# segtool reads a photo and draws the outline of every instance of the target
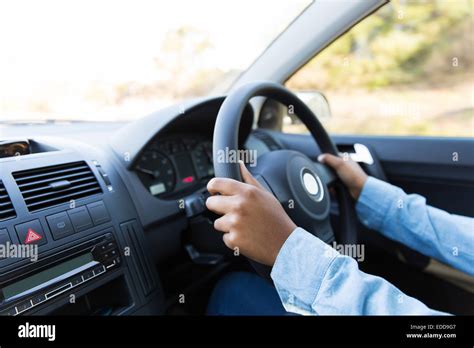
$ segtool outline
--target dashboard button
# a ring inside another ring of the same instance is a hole
[[[16,232],[21,244],[32,244],[43,245],[47,243],[47,240],[43,229],[38,219],[34,220],[17,225],[15,227]]]
[[[7,242],[10,243],[11,243],[11,239],[9,234],[7,230],[5,229],[0,229],[0,245],[2,245],[6,246]],[[0,255],[0,260],[4,259],[6,257],[4,257]]]
[[[111,250],[110,251],[103,254],[103,258],[107,260],[108,259],[114,258],[118,256],[117,250],[113,249]]]
[[[51,215],[46,217],[49,226],[54,239],[57,240],[68,236],[73,234],[74,230],[70,220],[66,212],[62,212],[57,214]]]
[[[105,252],[109,250],[114,249],[116,246],[117,245],[113,242],[107,242],[100,245],[99,244],[99,249],[101,252]]]
[[[88,229],[92,227],[93,227],[92,219],[91,218],[88,211],[85,206],[84,206],[73,209],[67,211],[67,212],[74,228],[76,232],[80,232]]]
[[[82,276],[84,280],[85,281],[95,276],[94,275],[94,274],[92,270],[85,272],[82,274]]]
[[[82,276],[78,275],[80,276],[75,277],[72,279],[71,279],[70,283],[73,285],[71,286],[75,286],[83,282]]]
[[[103,202],[99,201],[100,202],[91,203],[87,205],[87,208],[93,221],[94,225],[97,225],[110,221],[110,218],[107,210]]]
[[[16,306],[18,313],[20,313],[32,307],[32,304],[30,300],[28,300],[24,302],[19,304]]]
[[[98,275],[105,272],[105,268],[102,264],[101,266],[99,266],[93,269],[94,275]]]
[[[41,295],[37,295],[31,298],[31,300],[33,304],[33,305],[37,305],[37,304],[42,302],[46,300],[46,296],[43,294],[39,294]]]

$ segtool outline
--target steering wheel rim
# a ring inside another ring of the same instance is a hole
[[[295,113],[306,126],[322,152],[338,155],[337,149],[315,114],[293,93],[281,85],[273,82],[258,81],[243,85],[229,94],[224,101],[219,111],[214,129],[213,144],[213,152],[215,176],[229,178],[242,181],[239,164],[231,161],[223,161],[219,156],[222,150],[231,150],[238,151],[238,131],[241,117],[244,109],[251,98],[258,96],[271,98],[293,108]],[[319,168],[311,167],[309,158],[298,152],[280,150],[280,155],[290,161],[299,156],[306,157],[299,160],[305,168],[310,167],[311,173],[317,178],[326,175],[334,175],[334,186],[339,204],[340,220],[340,228],[334,235],[338,244],[355,244],[357,240],[357,220],[353,201],[347,189],[337,178],[332,171],[322,164],[311,163]],[[259,181],[272,190],[271,184],[261,176]],[[269,166],[275,162],[275,158],[266,161]],[[321,188],[327,190],[326,184]],[[296,220],[295,222],[299,227],[300,225]],[[290,171],[285,174],[290,175]],[[258,171],[254,174],[259,175]]]

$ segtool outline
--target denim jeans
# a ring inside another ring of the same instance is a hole
[[[294,314],[286,312],[275,289],[270,283],[254,273],[246,272],[234,272],[227,275],[220,279],[213,291],[207,310],[208,315],[232,315],[236,316],[243,315],[266,315],[270,316],[289,315]]]

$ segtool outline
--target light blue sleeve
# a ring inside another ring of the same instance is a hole
[[[340,254],[335,250],[303,229],[297,228],[289,237],[280,251],[273,267],[271,275],[283,304],[288,311],[305,314],[320,314],[324,315],[347,314],[353,315],[410,314],[445,314],[430,309],[419,301],[404,294],[394,286],[380,277],[369,275],[359,270],[357,262],[351,258]],[[408,195],[399,188],[369,176],[356,206],[359,218],[365,225],[426,255],[435,258],[472,275],[474,262],[474,219],[451,214],[427,205],[424,198],[415,194]]]
[[[427,205],[425,197],[415,194],[406,194],[402,189],[377,179],[369,177],[365,184],[357,203],[356,208],[359,218],[363,224],[370,228],[378,231],[387,237],[400,242],[409,247],[471,275],[474,275],[474,219],[449,213]]]
[[[430,315],[445,314],[430,309],[419,301],[406,295],[390,283],[379,277],[366,274],[358,269],[358,263],[351,258],[340,254],[334,249],[303,229],[297,227],[285,242],[278,255],[272,270],[271,276],[286,311],[303,314],[332,315]]]

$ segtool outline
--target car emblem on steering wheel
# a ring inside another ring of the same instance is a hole
[[[324,195],[324,190],[323,190],[321,181],[319,177],[307,168],[303,168],[301,175],[303,186],[307,192],[309,194],[317,201],[321,201]]]

